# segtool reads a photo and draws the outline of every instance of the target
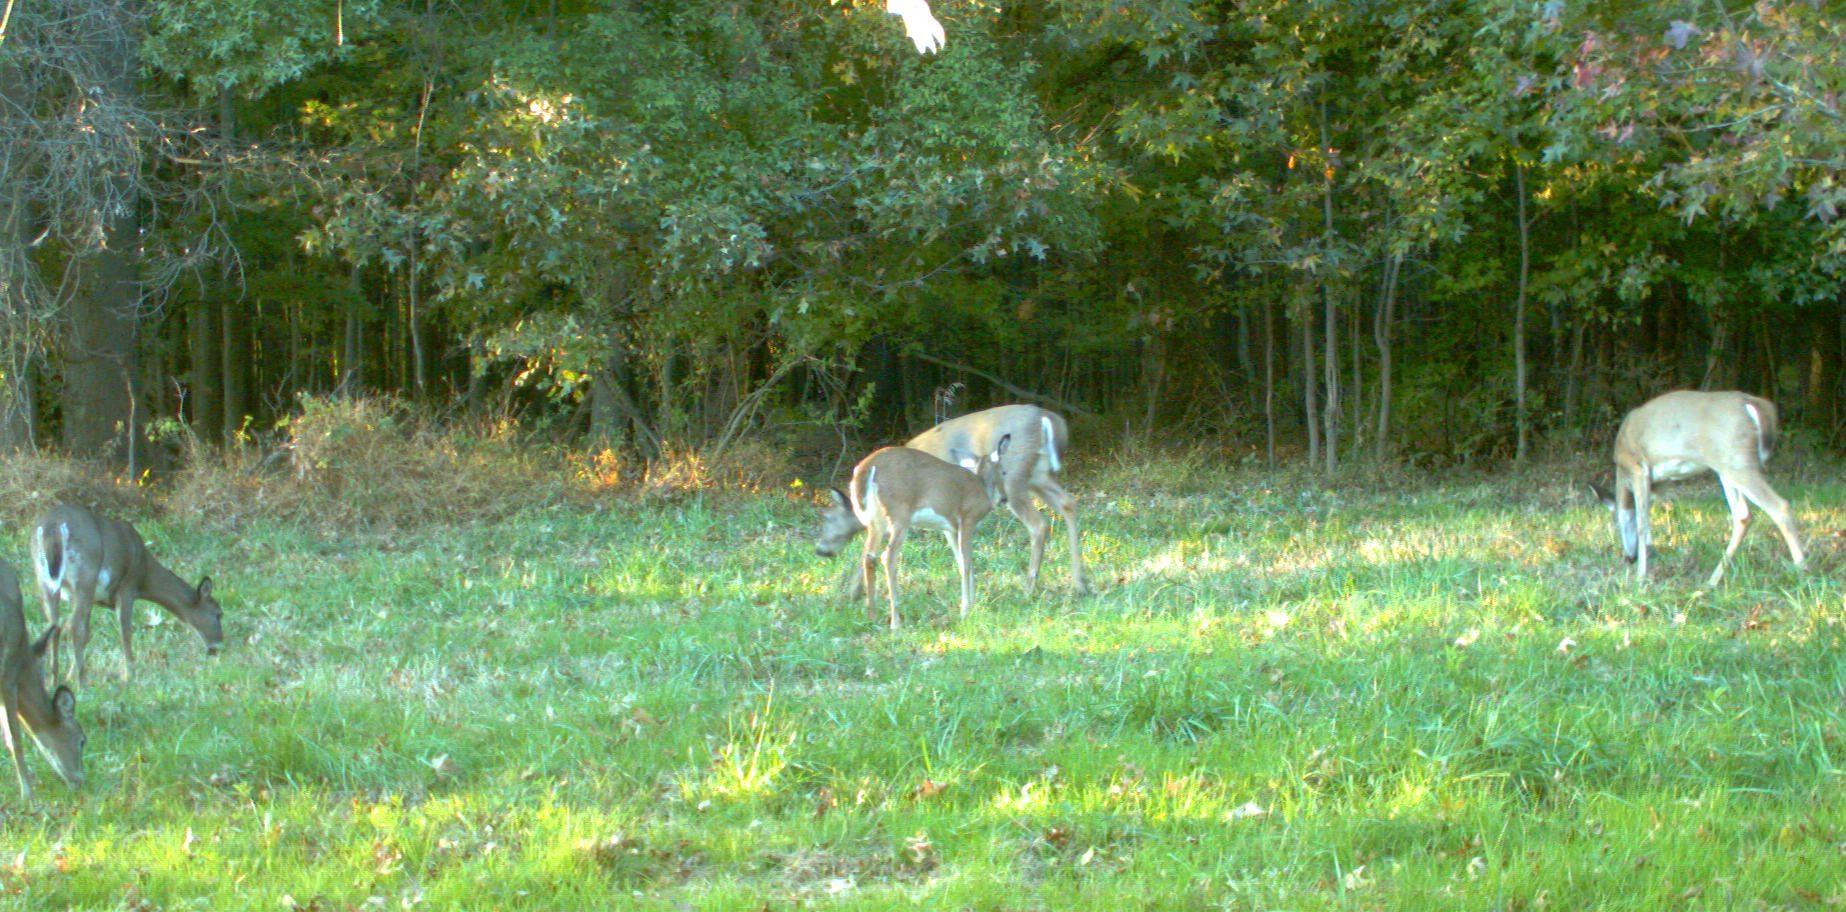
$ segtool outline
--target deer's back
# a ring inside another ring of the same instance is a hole
[[[943,517],[965,512],[978,503],[987,504],[985,491],[976,475],[965,468],[945,461],[921,450],[909,447],[886,447],[874,452],[859,463],[853,474],[853,498],[866,511],[873,509],[867,492],[875,489],[876,499],[888,509],[929,510]]]
[[[1033,405],[1014,404],[995,407],[948,420],[913,437],[906,445],[946,460],[956,451],[980,458],[990,453],[1004,435],[1012,434],[1013,438],[1002,461],[1010,478],[1016,466],[1047,460],[1045,431],[1048,423],[1051,431],[1050,443],[1060,455],[1064,452],[1068,435],[1066,420],[1056,413]]]
[[[1616,462],[1647,467],[1656,480],[1681,479],[1708,469],[1724,470],[1759,466],[1775,436],[1777,413],[1773,402],[1737,391],[1702,391],[1682,390],[1663,394],[1629,412],[1617,433]]]

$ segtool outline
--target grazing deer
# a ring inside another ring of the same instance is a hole
[[[1015,443],[1001,465],[1007,505],[1030,533],[1031,553],[1028,575],[1028,593],[1036,593],[1050,524],[1033,501],[1035,497],[1061,514],[1068,528],[1073,589],[1080,595],[1089,591],[1082,564],[1079,527],[1075,499],[1060,486],[1056,478],[1068,437],[1067,423],[1059,414],[1036,406],[1018,404],[995,407],[948,420],[912,438],[905,445],[954,462],[953,453],[989,453],[997,440],[1010,436]]]
[[[1708,470],[1717,473],[1732,516],[1732,533],[1725,552],[1707,584],[1716,587],[1749,525],[1751,501],[1768,513],[1779,529],[1797,567],[1806,560],[1789,504],[1770,487],[1762,468],[1773,450],[1778,424],[1778,411],[1771,401],[1739,392],[1676,391],[1661,395],[1628,413],[1618,431],[1614,446],[1615,492],[1591,484],[1598,498],[1613,509],[1617,531],[1627,561],[1636,564],[1637,579],[1646,579],[1651,538],[1648,516],[1653,482],[1683,479]]]
[[[71,599],[73,652],[76,683],[84,682],[84,652],[89,639],[89,618],[94,603],[104,600],[116,609],[123,648],[122,680],[129,680],[132,658],[133,604],[141,598],[163,606],[198,632],[213,655],[222,643],[221,608],[213,596],[211,579],[205,576],[196,587],[184,582],[148,553],[141,535],[128,523],[102,517],[82,506],[65,505],[52,508],[38,523],[30,543],[42,605],[55,630],[60,621],[59,604],[63,597]],[[58,645],[54,637],[52,648],[52,676],[58,676]]]
[[[829,558],[862,529],[868,532],[859,573],[869,617],[876,620],[873,580],[875,563],[882,557],[890,605],[889,624],[893,630],[900,626],[896,583],[899,554],[911,526],[943,532],[953,550],[961,579],[961,615],[965,620],[973,602],[973,578],[970,554],[973,530],[980,520],[1007,497],[1001,479],[1002,460],[1011,439],[1003,435],[987,455],[978,457],[957,452],[957,465],[918,450],[901,447],[884,447],[865,458],[854,469],[850,485],[851,496],[832,488],[834,502],[824,514],[822,534],[815,551]]]
[[[57,687],[54,693],[48,695],[40,660],[55,638],[56,627],[49,628],[35,644],[28,641],[18,577],[12,566],[0,561],[0,718],[0,730],[16,769],[22,798],[29,801],[32,796],[32,777],[21,749],[28,734],[57,773],[73,788],[83,784],[82,755],[85,739],[75,715],[75,698],[69,687]]]

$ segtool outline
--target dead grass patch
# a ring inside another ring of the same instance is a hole
[[[0,519],[10,528],[26,528],[49,508],[61,503],[78,503],[115,513],[144,512],[151,500],[151,488],[120,479],[100,465],[55,454],[22,452],[0,457]]]

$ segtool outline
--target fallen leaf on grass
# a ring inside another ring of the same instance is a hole
[[[926,800],[932,798],[946,790],[947,785],[927,778],[907,795],[913,800]]]

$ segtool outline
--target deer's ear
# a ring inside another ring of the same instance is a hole
[[[43,658],[60,629],[60,625],[54,624],[47,628],[38,641],[31,646],[31,651],[36,658]]]
[[[834,499],[835,505],[844,508],[850,509],[850,500],[838,487],[831,487],[829,490]]]
[[[1615,504],[1615,498],[1613,492],[1606,488],[1598,484],[1591,482],[1589,486],[1594,496],[1604,505],[1613,507]]]
[[[210,576],[205,576],[201,581],[198,587],[197,594],[200,599],[211,598],[213,586]]]
[[[992,460],[998,461],[1008,448],[1011,440],[1011,434],[1009,433],[1002,436],[991,455]]]
[[[68,720],[74,718],[75,712],[75,699],[74,694],[68,686],[58,686],[53,698],[53,705],[60,719]]]

